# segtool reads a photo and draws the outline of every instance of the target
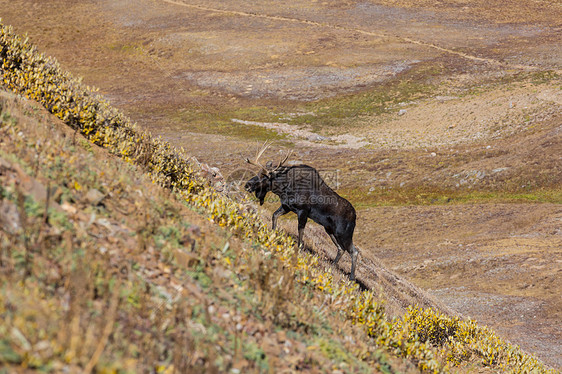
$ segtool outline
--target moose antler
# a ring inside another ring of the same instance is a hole
[[[289,151],[285,157],[272,171],[273,172],[277,170],[282,167],[285,162],[286,162],[292,153],[292,151]]]
[[[254,161],[248,159],[250,158],[246,158],[246,162],[250,164],[258,167],[262,169],[263,172],[268,173],[268,169],[266,167],[259,163],[259,159],[263,154],[269,147],[271,144],[266,141],[261,148],[257,153]]]
[[[259,163],[259,159],[263,154],[271,145],[272,143],[266,141],[257,153],[254,160],[250,160],[246,157],[245,161],[250,164],[261,168],[264,173],[272,173],[280,169],[283,165],[288,159],[292,153],[292,151],[287,152],[287,154],[283,160],[279,162],[277,166],[274,168],[271,167],[271,162],[268,162],[265,166]]]

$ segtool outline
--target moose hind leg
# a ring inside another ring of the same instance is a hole
[[[355,271],[358,254],[358,250],[356,248],[352,243],[351,246],[351,247],[349,252],[351,256],[352,260],[351,270],[350,275],[350,280],[355,280]]]
[[[342,248],[333,234],[329,233],[329,235],[331,239],[335,245],[337,249],[337,253],[336,257],[333,261],[334,265],[336,265],[339,261],[341,257],[343,254],[343,250]]]
[[[303,236],[304,230],[307,222],[308,216],[308,212],[306,211],[302,211],[302,210],[297,212],[298,218],[298,248],[301,249],[304,245],[303,240]]]

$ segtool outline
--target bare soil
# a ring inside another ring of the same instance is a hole
[[[277,139],[277,147],[265,156],[277,159],[281,148],[294,148],[294,160],[337,173],[336,187],[359,209],[356,241],[364,256],[357,277],[366,286],[377,283],[383,270],[407,278],[437,298],[421,304],[436,303],[478,320],[559,370],[562,366],[562,299],[562,203],[560,199],[562,182],[562,48],[562,3],[558,1],[422,1],[400,0],[361,1],[294,1],[281,7],[273,1],[155,0],[46,1],[0,0],[0,17],[20,33],[27,33],[39,49],[57,58],[64,67],[100,89],[100,93],[144,127],[187,150],[197,158],[219,168],[226,175],[244,167],[242,159],[251,155],[263,139]],[[327,260],[336,256],[334,247],[322,244],[322,231],[312,223],[308,238],[317,242]],[[349,260],[345,255],[341,265],[343,271],[349,271]],[[291,216],[284,222],[289,229],[296,225]],[[436,193],[434,201],[424,198],[427,191]],[[397,200],[384,200],[385,193]]]

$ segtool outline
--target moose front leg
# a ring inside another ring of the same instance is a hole
[[[297,212],[298,218],[298,248],[301,249],[303,245],[303,235],[304,231],[307,221],[309,212],[305,210],[301,210]]]
[[[275,230],[277,226],[277,221],[280,216],[287,214],[290,210],[289,210],[285,207],[282,205],[273,213],[272,220],[272,230]]]

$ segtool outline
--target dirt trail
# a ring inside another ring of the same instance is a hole
[[[212,12],[239,16],[248,17],[262,18],[275,21],[292,22],[318,27],[327,28],[365,35],[389,40],[393,39],[426,47],[450,54],[459,56],[463,58],[475,61],[482,62],[513,69],[530,70],[534,71],[538,69],[537,67],[518,64],[503,63],[495,59],[480,57],[442,47],[434,44],[406,37],[363,30],[358,28],[352,28],[326,23],[317,22],[309,20],[279,16],[224,9],[221,9],[192,4],[181,1],[167,0],[160,0],[170,4]]]

